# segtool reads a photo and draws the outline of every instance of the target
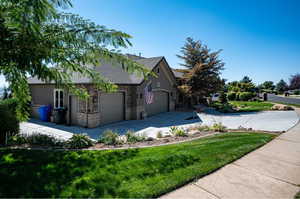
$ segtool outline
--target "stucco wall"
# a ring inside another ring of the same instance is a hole
[[[153,73],[154,71],[157,76],[158,77],[151,77],[147,80],[142,83],[137,89],[138,94],[142,93],[144,95],[144,89],[147,84],[151,81],[152,83],[152,89],[155,90],[161,90],[169,93],[169,110],[171,111],[175,110],[175,105],[176,101],[177,91],[175,84],[176,83],[175,79],[172,75],[168,69],[167,63],[165,61],[161,61],[155,69],[154,67]],[[143,98],[139,98],[137,102],[139,108],[138,109],[137,116],[139,116],[141,111],[145,111],[145,101],[144,96]]]
[[[56,88],[55,85],[51,84],[31,84],[30,86],[29,84],[30,92],[32,98],[31,105],[32,103],[31,112],[31,116],[35,118],[38,118],[39,116],[37,112],[37,109],[42,105],[52,105],[50,106],[54,107],[54,89]],[[68,108],[68,94],[65,90],[64,95],[64,107]]]

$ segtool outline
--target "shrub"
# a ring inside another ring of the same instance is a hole
[[[214,123],[216,124],[212,124],[214,125],[210,127],[210,130],[217,132],[226,132],[226,128],[227,129],[224,125],[221,124],[223,123]]]
[[[210,130],[209,126],[205,125],[201,126],[198,126],[197,130],[198,128],[198,131],[202,132],[200,131],[210,131]]]
[[[113,145],[122,144],[122,142],[119,138],[119,134],[115,132],[114,132],[111,130],[105,130],[101,136],[98,141],[101,143],[103,143],[109,145]]]
[[[300,95],[300,90],[296,90],[294,93],[294,95]]]
[[[219,111],[223,113],[231,113],[236,111],[234,110],[232,105],[227,103],[225,104],[224,104],[218,108],[218,112]]]
[[[128,130],[125,135],[126,137],[126,141],[129,143],[134,143],[144,141],[146,140],[146,137],[141,135],[136,134],[134,131]]]
[[[239,95],[239,100],[243,101],[247,101],[251,100],[254,96],[255,95],[251,92],[241,92]]]
[[[222,103],[223,104],[228,102],[227,99],[227,94],[225,92],[221,92],[219,98],[220,103]]]
[[[173,126],[174,127],[170,127],[170,133],[174,136],[178,137],[182,137],[187,136],[187,134],[183,129]]]
[[[19,145],[26,144],[27,142],[26,137],[19,135],[13,135],[15,136],[10,136],[8,139],[8,140],[7,144],[10,145]]]
[[[237,93],[235,92],[231,92],[227,93],[227,96],[228,100],[232,101],[236,100]]]
[[[74,134],[67,142],[67,146],[68,148],[77,149],[86,148],[92,146],[93,146],[94,142],[85,134]]]
[[[5,142],[9,137],[6,136],[13,136],[19,133],[19,122],[17,118],[16,117],[15,111],[16,105],[16,101],[13,99],[8,99],[0,102],[0,144],[4,144]]]
[[[161,131],[158,132],[156,137],[158,138],[162,138],[163,136]]]
[[[26,142],[31,145],[49,146],[61,146],[63,142],[50,135],[42,134],[38,133],[34,133],[34,134],[27,136],[25,136]]]

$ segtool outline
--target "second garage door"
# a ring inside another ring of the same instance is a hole
[[[146,104],[146,111],[148,116],[154,115],[159,113],[166,112],[169,110],[168,105],[169,107],[168,98],[168,94],[167,92],[159,91],[154,91],[154,98],[153,103],[149,104]]]
[[[100,120],[102,125],[119,121],[124,120],[124,94],[119,92],[117,93],[101,93],[100,96]]]

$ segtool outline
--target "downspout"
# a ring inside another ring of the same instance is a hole
[[[88,128],[88,98],[86,101],[86,128]]]

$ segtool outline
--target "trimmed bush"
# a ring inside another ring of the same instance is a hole
[[[243,101],[247,101],[251,100],[254,96],[255,95],[251,92],[241,92],[239,95],[239,100]]]
[[[237,93],[235,92],[231,92],[227,93],[227,96],[228,100],[232,101],[236,100]]]
[[[5,141],[9,138],[5,136],[13,136],[19,133],[19,122],[16,116],[15,112],[17,103],[16,104],[16,100],[12,99],[9,99],[1,101],[0,102],[0,144],[5,144]]]
[[[77,149],[86,148],[92,146],[93,146],[94,143],[93,142],[87,135],[83,134],[74,134],[67,142],[67,147],[73,149]]]

